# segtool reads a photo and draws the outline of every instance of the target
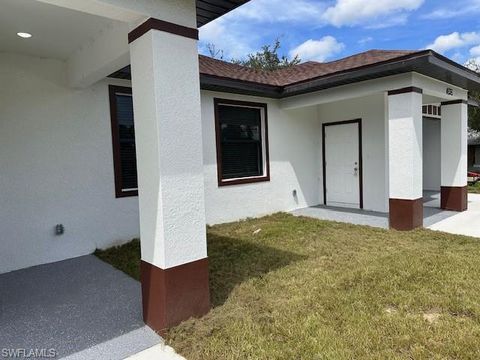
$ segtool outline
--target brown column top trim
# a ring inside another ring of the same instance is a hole
[[[390,200],[401,201],[407,202],[410,201],[416,201],[423,200],[423,197],[419,197],[421,198],[412,199],[408,199],[396,198],[389,198]]]
[[[458,100],[454,100],[443,102],[441,102],[441,106],[453,105],[458,104],[467,104],[468,106],[468,102],[467,100],[457,99]]]
[[[408,93],[413,92],[421,94],[423,93],[423,90],[421,88],[410,86],[412,87],[408,87],[392,90],[388,91],[388,95],[395,95]]]
[[[130,32],[129,31],[128,38],[128,42],[131,43],[146,33],[151,30],[157,30],[181,36],[196,40],[199,40],[198,29],[194,28],[187,27],[169,22],[153,18],[149,18],[149,19]]]

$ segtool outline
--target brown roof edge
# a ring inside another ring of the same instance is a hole
[[[271,98],[282,98],[281,94],[283,89],[281,86],[270,85],[242,80],[235,79],[206,74],[200,74],[200,86],[202,90],[206,90],[222,92],[248,95]]]
[[[409,60],[417,57],[424,56],[433,51],[429,50],[422,50],[424,51],[413,52],[409,54],[404,55],[390,59],[369,64],[350,68],[346,69],[320,76],[300,81],[288,84],[284,87],[287,87],[309,82],[314,81],[321,78],[326,77],[337,75],[363,69],[370,68],[390,63],[400,62],[404,60]],[[352,57],[357,55],[353,55]]]

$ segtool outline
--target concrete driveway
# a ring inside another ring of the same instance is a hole
[[[480,238],[480,194],[468,194],[468,210],[461,213],[457,213],[454,215],[428,226],[429,229],[441,231],[455,234],[471,236]]]

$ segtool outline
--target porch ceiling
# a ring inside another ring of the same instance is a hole
[[[105,29],[113,25],[116,21],[101,17],[35,1],[27,0],[2,0],[0,15],[0,51],[63,60],[67,60],[73,52],[86,42],[94,38]],[[27,32],[33,35],[31,39],[23,39],[17,36],[17,32]]]
[[[0,52],[8,52],[26,55],[63,60],[67,60],[79,49],[95,40],[100,34],[109,30],[123,25],[120,21],[107,18],[82,11],[78,11],[42,1],[22,0],[1,0],[0,23]],[[248,0],[196,0],[197,22],[199,27],[250,1]],[[26,32],[34,35],[29,39],[23,39],[17,36],[17,32]]]

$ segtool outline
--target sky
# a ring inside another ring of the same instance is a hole
[[[247,54],[259,50],[262,45],[272,43],[276,38],[280,39],[281,45],[280,54],[292,57],[298,54],[302,61],[314,61],[327,62],[372,49],[398,49],[403,50],[432,49],[462,64],[471,59],[480,59],[480,0],[274,0],[253,0],[220,18],[200,28],[199,52],[209,56],[207,44],[214,44],[217,50],[222,50],[224,60],[239,59],[245,58]]]

